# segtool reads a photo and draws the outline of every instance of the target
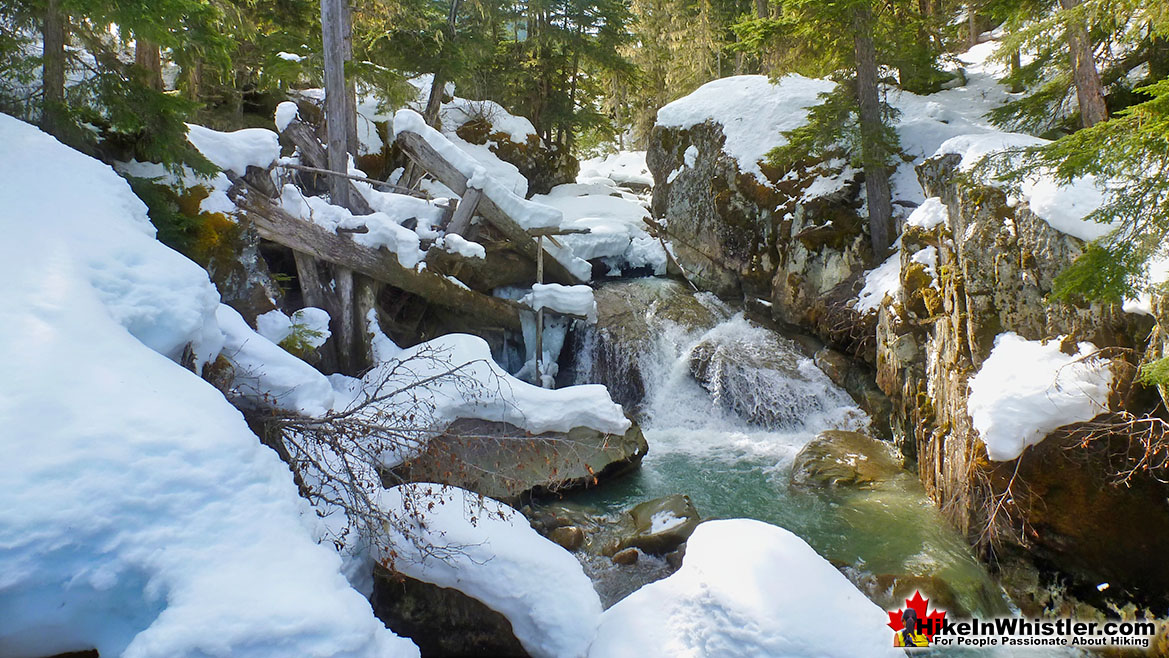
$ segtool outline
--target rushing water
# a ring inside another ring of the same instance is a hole
[[[646,396],[638,418],[651,448],[639,471],[594,489],[572,495],[566,501],[600,514],[616,514],[642,501],[676,493],[688,494],[704,518],[755,518],[793,530],[871,594],[879,577],[915,578],[924,583],[944,581],[961,607],[978,615],[1007,611],[1001,592],[974,557],[965,540],[945,523],[915,477],[907,471],[871,489],[799,488],[790,483],[792,461],[800,449],[824,429],[864,429],[869,418],[798,350],[797,344],[722,308],[715,309],[723,319],[713,327],[685,328],[669,322],[650,322],[652,339],[643,344],[635,358],[645,382]],[[711,368],[740,368],[737,374],[704,387],[692,374],[691,354],[699,346],[717,346]],[[588,340],[580,359],[591,358]],[[776,364],[777,368],[750,366]]]

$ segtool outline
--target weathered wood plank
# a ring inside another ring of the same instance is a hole
[[[455,212],[446,230],[451,233],[455,233],[467,238],[467,230],[470,226],[475,212],[482,196],[482,190],[475,188],[468,188],[456,206]]]
[[[406,153],[428,172],[453,191],[461,196],[467,192],[467,177],[437,152],[422,136],[410,131],[403,131],[397,135],[396,139]],[[478,203],[478,213],[494,226],[523,253],[532,260],[536,261],[539,248],[529,233],[506,213],[487,194],[482,196]],[[583,282],[553,257],[549,261],[547,265],[548,272],[552,279],[560,283],[578,284]]]
[[[357,244],[347,237],[338,235],[319,226],[292,216],[276,206],[270,199],[254,193],[238,195],[236,202],[247,214],[261,237],[307,255],[365,275],[374,280],[423,297],[433,304],[453,309],[489,328],[521,330],[519,311],[524,308],[514,302],[493,297],[464,288],[441,275],[425,270],[419,271],[401,266],[394,255]]]
[[[337,184],[347,186],[348,207],[355,215],[367,215],[373,212],[372,208],[351,181],[358,179],[345,172],[335,172],[329,164],[325,148],[321,144],[311,126],[298,119],[293,119],[282,134],[288,137],[299,150],[302,158],[309,166],[283,164],[277,166],[320,174],[328,176],[330,193],[332,197],[335,182],[333,178],[343,179]]]

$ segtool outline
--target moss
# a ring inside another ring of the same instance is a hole
[[[228,263],[236,260],[241,249],[241,226],[222,213],[201,213],[188,253],[191,258],[205,267],[214,262]]]

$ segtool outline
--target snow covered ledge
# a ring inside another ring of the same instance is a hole
[[[0,359],[7,375],[0,377],[1,477],[6,484],[0,503],[0,646],[5,656],[40,656],[95,647],[102,656],[165,657],[201,655],[394,657],[418,656],[413,644],[394,635],[373,617],[368,603],[341,576],[339,555],[314,541],[302,517],[304,507],[285,465],[251,433],[240,414],[215,389],[173,361],[189,343],[204,360],[218,352],[223,339],[214,319],[219,299],[204,270],[156,241],[144,207],[114,170],[64,146],[29,124],[0,114],[0,228],[0,275],[10,287],[0,312]]]

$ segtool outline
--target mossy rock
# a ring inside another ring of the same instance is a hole
[[[881,482],[890,480],[903,473],[902,465],[893,452],[890,444],[857,432],[831,430],[823,432],[801,450],[793,462],[791,479],[793,484],[802,486],[870,488]]]
[[[700,517],[689,496],[678,494],[640,503],[629,512],[633,525],[633,533],[621,540],[617,547],[617,552],[630,548],[637,548],[647,553],[658,555],[664,555],[675,550],[688,539],[700,522]]]

